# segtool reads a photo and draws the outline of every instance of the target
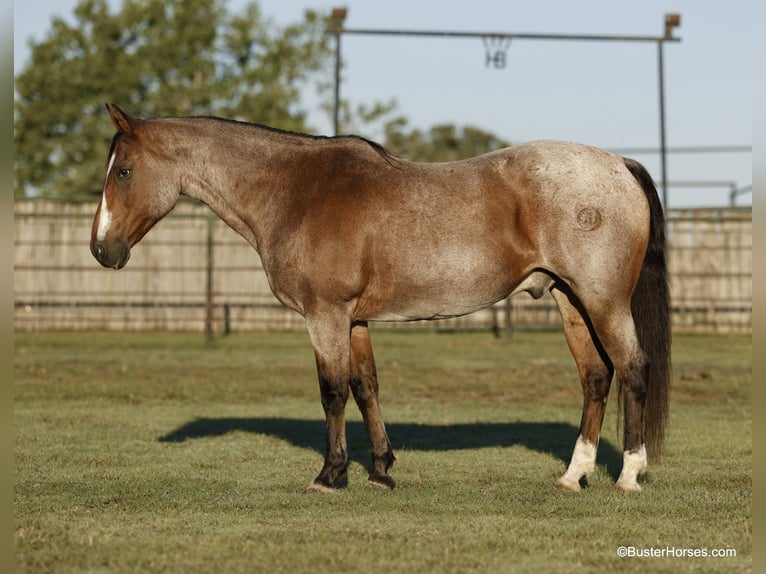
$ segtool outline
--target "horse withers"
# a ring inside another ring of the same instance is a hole
[[[593,147],[557,141],[532,142],[456,162],[414,163],[393,156],[380,146],[357,136],[319,137],[286,132],[254,124],[209,117],[135,119],[113,104],[106,107],[117,130],[108,153],[103,191],[92,227],[91,252],[103,266],[120,270],[128,261],[131,249],[184,195],[201,200],[257,250],[274,296],[304,317],[314,350],[326,424],[325,464],[307,490],[332,491],[346,476],[348,463],[344,413],[350,391],[363,416],[372,456],[369,485],[394,488],[389,470],[395,459],[379,407],[377,376],[367,322],[449,318],[470,313],[523,290],[538,298],[549,290],[561,311],[566,339],[577,365],[584,398],[581,423],[570,465],[555,485],[564,490],[580,491],[582,479],[593,471],[609,389],[615,372],[624,409],[624,463],[615,487],[625,491],[641,490],[637,478],[662,445],[667,414],[670,363],[669,293],[666,273],[663,212],[652,179],[640,163]]]

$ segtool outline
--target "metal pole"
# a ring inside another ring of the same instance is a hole
[[[662,192],[662,198],[663,208],[667,214],[668,208],[667,171],[667,157],[666,136],[665,113],[664,63],[664,40],[660,39],[657,43],[658,49],[658,65],[659,105],[660,151],[661,170],[660,168]]]
[[[334,135],[339,135],[340,129],[340,95],[341,73],[341,36],[344,31],[343,25],[348,13],[346,8],[339,7],[333,9],[330,18],[330,24],[329,31],[335,35],[335,44],[334,97],[333,120],[334,126]]]
[[[334,88],[334,135],[338,136],[340,129],[340,122],[339,118],[340,110],[340,86],[341,80],[340,76],[341,62],[341,33],[339,31],[335,33],[336,48],[335,59],[335,68],[334,79],[335,83]]]
[[[652,42],[657,40],[658,36],[630,35],[575,34],[514,33],[485,31],[481,32],[449,31],[402,29],[374,29],[342,28],[342,34],[369,35],[427,37],[479,38],[492,37],[513,40],[537,40],[582,41],[629,42]],[[667,39],[675,41],[675,37]]]

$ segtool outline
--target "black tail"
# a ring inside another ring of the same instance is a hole
[[[648,456],[653,457],[659,456],[663,444],[668,414],[668,403],[671,372],[670,348],[671,344],[670,295],[666,264],[664,218],[663,210],[652,178],[643,166],[635,160],[624,158],[626,167],[641,185],[645,192],[650,208],[650,232],[648,246],[636,288],[631,303],[631,308],[639,342],[649,362],[649,372],[644,421],[644,435]]]

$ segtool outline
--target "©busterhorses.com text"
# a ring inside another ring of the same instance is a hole
[[[628,545],[618,546],[617,552],[617,556],[621,558],[709,558],[728,558],[737,556],[737,551],[733,548],[695,548],[668,546],[660,547],[640,547]]]

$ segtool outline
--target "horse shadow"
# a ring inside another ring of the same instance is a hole
[[[440,425],[436,424],[406,423],[393,422],[385,425],[394,450],[437,451],[520,446],[545,454],[551,455],[568,464],[579,429],[571,424],[552,422],[462,423]],[[268,435],[280,438],[297,447],[314,450],[323,455],[325,451],[325,421],[288,418],[197,418],[158,439],[160,442],[177,443],[200,438],[223,436],[228,433],[238,431]],[[351,460],[368,460],[366,432],[362,422],[347,421],[348,454]],[[608,440],[601,440],[599,444],[598,463],[606,466],[608,473],[616,480],[621,469],[622,455]]]

